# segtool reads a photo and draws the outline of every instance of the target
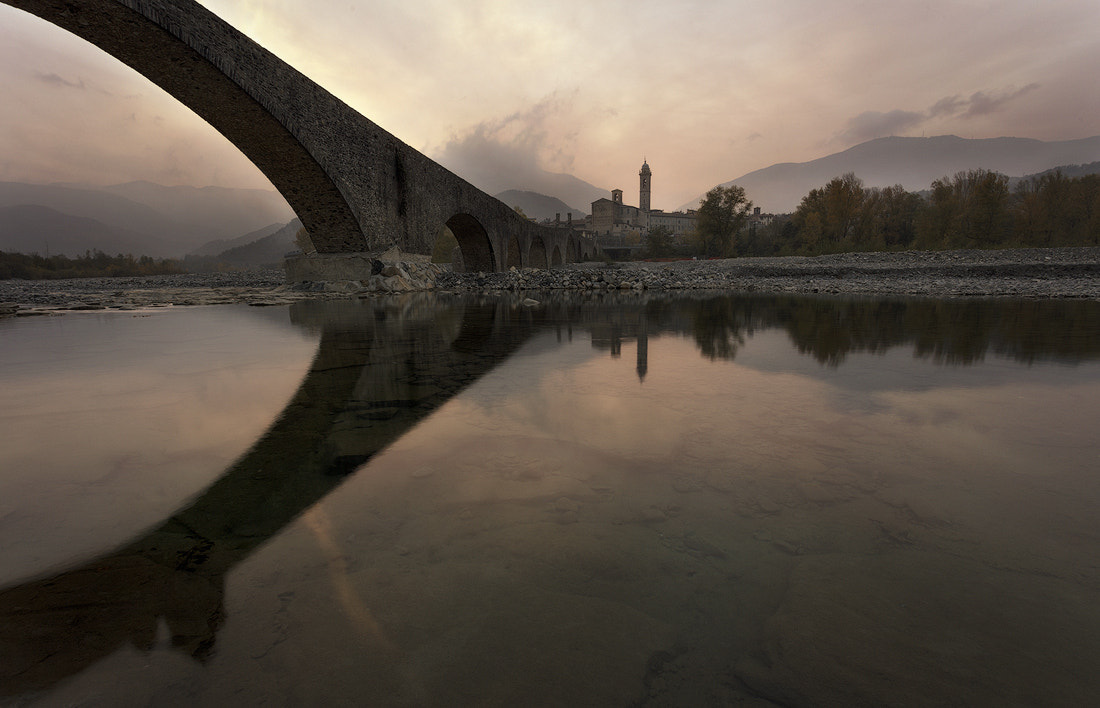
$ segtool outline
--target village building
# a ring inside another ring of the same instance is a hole
[[[669,212],[651,209],[652,183],[652,170],[645,160],[639,172],[639,207],[624,204],[622,189],[612,189],[611,198],[602,198],[591,203],[591,216],[586,217],[585,230],[595,237],[601,246],[640,247],[651,229],[664,226],[675,238],[681,238],[694,231],[696,218],[694,210],[686,212]]]

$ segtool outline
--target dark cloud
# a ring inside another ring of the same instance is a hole
[[[898,110],[888,112],[866,111],[850,119],[845,128],[834,140],[848,144],[855,144],[876,138],[894,135],[907,131],[919,125],[926,119],[926,115],[922,113]]]
[[[965,111],[966,105],[966,101],[959,96],[955,95],[941,99],[934,104],[928,111],[928,116],[931,118],[942,116],[952,116],[957,115]]]
[[[845,128],[832,141],[846,144],[855,144],[877,138],[902,134],[917,128],[929,120],[937,118],[954,118],[967,119],[990,114],[1003,110],[1010,102],[1038,88],[1039,83],[1032,83],[1019,89],[1012,88],[998,92],[977,91],[967,98],[956,95],[942,98],[924,112],[897,110],[886,112],[866,111],[848,120]]]
[[[1017,90],[1012,90],[996,94],[991,94],[981,91],[975,93],[968,99],[966,109],[961,117],[967,118],[990,114],[1001,110],[1008,103],[1038,88],[1039,83],[1032,83]]]
[[[66,79],[55,73],[48,73],[36,72],[33,78],[42,83],[58,87],[79,89],[84,91],[86,88],[83,78],[75,82]]]
[[[541,182],[545,173],[541,166],[550,164],[556,171],[567,172],[572,169],[572,155],[550,138],[547,122],[566,108],[556,96],[550,96],[527,110],[514,113],[503,118],[484,121],[469,129],[465,134],[452,136],[433,156],[442,164],[487,192],[492,193],[511,188],[532,189]]]

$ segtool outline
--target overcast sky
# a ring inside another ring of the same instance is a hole
[[[807,162],[875,137],[953,134],[976,138],[1007,136],[1060,140],[1100,135],[1100,6],[1098,0],[774,0],[755,2],[708,0],[343,0],[204,0],[204,5],[399,138],[460,173],[473,161],[492,161],[506,171],[532,165],[576,176],[601,187],[637,191],[637,169],[646,158],[654,172],[653,207],[670,209],[724,181],[779,162]],[[260,173],[215,131],[149,82],[92,46],[22,11],[0,7],[0,181],[71,181],[107,184],[143,179],[169,184],[270,186]]]

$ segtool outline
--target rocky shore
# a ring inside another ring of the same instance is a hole
[[[977,250],[933,252],[853,253],[814,257],[745,258],[702,261],[646,262],[599,264],[572,264],[552,271],[516,270],[501,273],[445,274],[436,282],[439,288],[462,290],[540,290],[544,289],[607,290],[613,289],[670,291],[715,289],[754,292],[924,296],[929,297],[1000,297],[1100,299],[1100,248],[1062,248],[1052,249]]]
[[[1082,248],[947,251],[943,252],[854,253],[815,257],[751,258],[693,261],[570,264],[556,269],[515,269],[498,273],[454,273],[434,269],[434,289],[460,292],[573,290],[578,291],[629,290],[667,292],[685,290],[716,290],[771,293],[894,295],[926,297],[1003,297],[1100,299],[1100,247]],[[255,305],[279,305],[307,298],[384,296],[389,292],[432,287],[428,279],[388,283],[381,274],[370,282],[348,281],[287,284],[283,270],[262,270],[233,273],[195,274],[131,278],[103,278],[50,281],[0,280],[0,316],[75,310],[116,309],[235,303]]]

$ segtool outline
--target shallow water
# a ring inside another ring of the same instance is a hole
[[[508,297],[414,296],[401,299],[300,303],[288,308],[191,308],[0,321],[0,701],[21,705],[868,705],[1085,705],[1100,694],[1100,460],[1100,306],[1087,302],[852,300],[767,297],[544,297],[536,307]]]

